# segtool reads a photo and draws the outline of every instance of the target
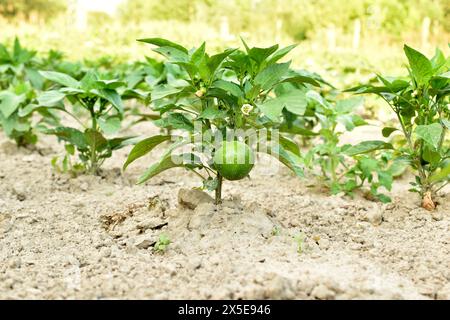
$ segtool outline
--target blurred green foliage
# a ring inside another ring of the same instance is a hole
[[[148,20],[178,20],[186,22],[203,21],[209,24],[220,24],[222,18],[227,17],[230,23],[231,32],[250,31],[263,28],[273,28],[278,20],[283,21],[282,29],[290,36],[297,40],[302,40],[308,38],[318,30],[332,25],[340,30],[349,31],[353,29],[354,20],[359,19],[366,28],[375,32],[384,32],[393,35],[401,35],[405,32],[419,29],[424,18],[428,17],[436,23],[440,24],[445,31],[450,31],[450,1],[446,0],[349,0],[345,1],[339,0],[234,0],[225,1],[213,0],[175,0],[169,1],[147,0],[128,0],[120,6],[120,14],[123,21],[139,23]]]
[[[90,10],[85,17],[85,26],[80,28],[74,0],[0,0],[1,43],[11,44],[17,35],[27,46],[43,53],[55,48],[73,60],[103,60],[104,64],[123,62],[139,59],[145,55],[154,56],[147,48],[134,40],[144,37],[166,37],[191,48],[207,40],[212,52],[239,45],[241,36],[251,45],[265,47],[275,42],[285,46],[295,43],[300,43],[299,47],[293,51],[292,56],[297,66],[311,69],[339,80],[344,85],[353,84],[355,79],[370,78],[373,70],[387,74],[399,74],[403,72],[402,65],[405,61],[401,48],[404,43],[409,43],[431,55],[435,46],[449,51],[447,44],[450,32],[450,1],[446,0],[223,0],[123,0],[114,14]],[[429,35],[425,40],[421,36],[424,17],[430,17]],[[359,42],[354,46],[355,20],[360,20],[361,29]],[[106,6],[110,1],[104,0]]]
[[[35,15],[42,19],[48,18],[56,15],[61,13],[65,11],[67,7],[67,1],[63,0],[0,0],[0,15],[8,19],[20,18],[29,19],[34,15]]]

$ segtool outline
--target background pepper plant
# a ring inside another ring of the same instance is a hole
[[[0,89],[7,89],[10,85],[14,86],[21,82],[30,82],[34,88],[42,89],[44,84],[44,80],[38,72],[43,63],[36,56],[36,51],[27,49],[22,47],[18,38],[15,39],[12,49],[10,50],[4,45],[0,43]]]
[[[382,132],[385,137],[389,137],[392,133],[399,132],[402,137],[396,156],[408,162],[416,175],[410,191],[417,192],[422,196],[422,207],[432,211],[436,205],[434,198],[436,193],[449,183],[450,173],[450,145],[447,135],[450,124],[449,96],[450,92],[450,59],[445,57],[441,51],[437,48],[435,55],[430,59],[421,53],[405,45],[404,51],[409,63],[407,68],[409,73],[408,77],[389,78],[378,75],[379,85],[369,84],[361,85],[349,90],[359,94],[369,93],[378,95],[388,104],[396,115],[398,120],[398,125],[393,127],[385,127]]]
[[[40,75],[38,71],[43,65],[51,60],[51,55],[49,55],[49,59],[41,60],[36,57],[36,51],[27,49],[22,47],[18,38],[16,38],[10,51],[5,45],[0,44],[0,125],[8,137],[14,140],[19,147],[28,147],[36,144],[38,138],[36,129],[43,123],[53,123],[56,119],[54,115],[46,110],[39,110],[40,118],[34,120],[32,114],[28,112],[30,104],[34,103],[39,90],[43,90],[45,83],[45,79]]]
[[[91,174],[98,174],[100,167],[106,158],[110,157],[113,151],[123,147],[132,141],[132,137],[123,137],[107,138],[106,135],[112,135],[119,131],[123,114],[123,103],[117,89],[125,84],[119,80],[104,80],[99,78],[96,72],[90,71],[79,81],[66,74],[50,71],[40,71],[41,76],[55,83],[54,87],[38,96],[36,104],[30,106],[30,112],[45,110],[51,110],[63,113],[69,116],[76,124],[65,125],[61,123],[54,126],[43,129],[44,133],[57,136],[59,140],[64,141],[66,153],[62,161],[62,171],[85,171]],[[80,163],[72,163],[69,158],[77,152]],[[56,166],[56,158],[52,161]],[[68,101],[68,106],[63,102]]]
[[[220,155],[225,154],[224,158],[234,158],[227,164],[235,166],[235,154],[244,154],[245,159],[253,159],[253,151],[263,151],[273,155],[299,176],[303,175],[301,154],[297,145],[285,136],[277,135],[279,143],[267,148],[258,142],[250,152],[244,143],[250,144],[249,139],[228,144],[228,151],[224,151],[225,145],[217,145],[205,138],[196,141],[196,137],[205,132],[218,133],[225,140],[229,131],[253,129],[256,135],[266,129],[268,141],[275,140],[271,130],[285,108],[298,115],[303,115],[305,111],[304,100],[299,100],[294,90],[278,95],[272,93],[277,86],[290,82],[301,84],[309,83],[319,85],[313,77],[298,74],[290,70],[290,62],[281,63],[277,62],[287,55],[295,46],[279,49],[278,45],[266,48],[251,48],[243,41],[246,50],[228,49],[214,55],[207,54],[205,42],[200,47],[189,50],[180,45],[161,38],[140,39],[140,41],[156,46],[154,51],[163,55],[171,65],[179,71],[179,77],[167,83],[154,86],[151,95],[152,109],[161,113],[161,119],[154,122],[159,126],[188,133],[168,147],[161,160],[152,165],[139,179],[137,183],[142,183],[165,170],[176,167],[183,167],[196,173],[203,181],[204,188],[215,192],[216,203],[220,203],[223,178],[223,166],[218,166],[216,152],[220,151]],[[132,162],[148,153],[161,143],[171,139],[170,135],[158,135],[143,140],[134,147],[124,165],[124,169]],[[190,143],[194,144],[193,151],[186,154],[176,154],[176,150],[182,146]],[[175,161],[178,157],[186,161]],[[245,163],[246,170],[252,169]],[[232,178],[242,176],[238,174]],[[243,168],[238,166],[236,170]]]

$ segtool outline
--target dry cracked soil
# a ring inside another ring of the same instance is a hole
[[[107,160],[100,176],[79,176],[75,178],[54,171],[50,163],[52,157],[64,149],[50,137],[44,137],[35,150],[19,149],[0,133],[0,299],[215,299],[450,299],[450,195],[447,189],[440,196],[438,209],[432,213],[420,208],[418,196],[407,192],[409,176],[397,181],[391,195],[394,201],[387,205],[370,201],[357,194],[354,199],[344,196],[328,196],[312,178],[298,179],[285,169],[272,165],[256,166],[248,180],[224,183],[224,203],[215,207],[210,196],[193,188],[201,185],[196,176],[181,169],[167,171],[142,185],[135,185],[136,178],[158,155],[158,150],[133,165],[124,173],[120,170],[130,148],[119,151]],[[161,235],[165,235],[171,241],[165,250],[154,250]],[[144,130],[150,135],[156,129],[149,127]]]

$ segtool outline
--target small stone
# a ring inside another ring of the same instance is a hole
[[[87,191],[89,187],[88,183],[84,182],[85,183],[81,183],[80,186],[80,190],[85,191]]]
[[[320,250],[321,249],[328,249],[330,246],[330,241],[327,239],[320,239],[318,242]]]
[[[200,269],[202,266],[202,259],[200,258],[192,258],[189,264],[191,269],[194,270]]]
[[[214,202],[213,198],[206,193],[200,190],[194,189],[180,189],[178,195],[178,202],[181,206],[186,207],[192,210],[196,208],[199,204],[204,203],[212,203]]]
[[[165,271],[171,276],[175,276],[177,273],[177,268],[175,264],[167,264],[165,267]]]
[[[375,206],[369,210],[366,214],[366,219],[371,223],[376,226],[381,224],[383,217],[382,212],[378,206]]]
[[[312,296],[317,299],[324,300],[334,299],[335,297],[335,292],[324,285],[322,284],[320,284],[314,288],[311,293]]]
[[[17,200],[22,201],[24,201],[26,198],[26,191],[23,185],[14,185],[12,189],[12,193],[16,196]]]
[[[10,259],[8,264],[9,268],[19,268],[21,264],[21,262],[20,258],[12,258]]]
[[[145,240],[140,240],[134,245],[139,249],[147,249],[152,246],[156,243],[154,240],[148,239],[143,239]]]

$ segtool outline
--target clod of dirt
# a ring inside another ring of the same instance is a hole
[[[440,289],[437,293],[437,294],[436,298],[440,300],[449,300],[450,298],[450,283],[448,283]]]
[[[178,202],[181,206],[194,210],[199,204],[204,203],[212,203],[214,202],[213,198],[206,193],[200,190],[194,189],[180,189],[178,195]]]
[[[324,285],[322,284],[320,284],[314,288],[311,293],[311,296],[317,299],[323,300],[327,300],[335,298],[336,293],[335,292]]]
[[[12,189],[12,193],[16,196],[17,200],[22,201],[26,200],[27,196],[26,197],[26,192],[27,194],[25,186],[21,184],[15,184]]]
[[[365,215],[365,220],[371,223],[376,226],[381,224],[383,219],[383,214],[381,209],[378,205],[374,205],[370,208],[368,208],[368,210]]]
[[[145,237],[141,237],[136,240],[135,245],[138,249],[147,249],[155,245],[156,241],[156,237],[152,237],[155,239],[143,238]]]
[[[429,211],[433,211],[436,207],[436,206],[433,200],[432,199],[431,192],[427,191],[429,192],[425,192],[425,193],[422,200],[422,207]]]

